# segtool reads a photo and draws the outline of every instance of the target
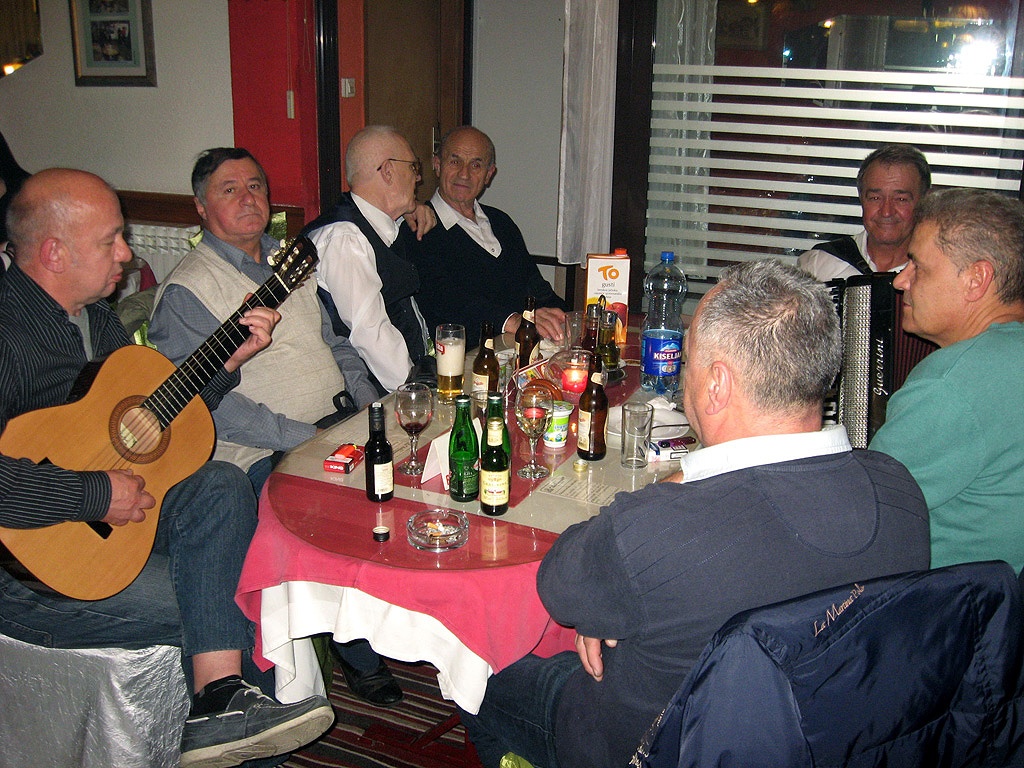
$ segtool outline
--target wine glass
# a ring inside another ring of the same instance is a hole
[[[403,474],[417,476],[422,475],[425,465],[417,459],[418,436],[430,423],[433,412],[433,396],[429,387],[421,383],[405,383],[396,390],[395,412],[398,423],[410,437],[411,449],[410,458],[395,468]]]
[[[530,462],[516,472],[518,476],[529,479],[538,479],[546,477],[550,474],[548,469],[536,463],[536,444],[547,428],[553,412],[553,398],[547,391],[531,389],[527,387],[519,393],[516,400],[515,413],[520,428],[529,441],[530,453]]]

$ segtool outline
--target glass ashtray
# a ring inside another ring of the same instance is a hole
[[[438,552],[458,548],[467,542],[469,534],[469,522],[464,514],[456,510],[430,509],[415,513],[409,519],[407,524],[408,542],[417,549]]]

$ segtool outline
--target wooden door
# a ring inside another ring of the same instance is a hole
[[[423,180],[418,190],[418,199],[425,202],[433,195],[437,181],[431,166],[431,159],[436,143],[444,133],[463,123],[463,93],[465,0],[372,0],[365,3],[366,77],[366,123],[392,125],[405,135],[424,166]]]

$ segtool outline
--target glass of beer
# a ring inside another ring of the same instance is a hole
[[[454,402],[455,397],[462,393],[466,345],[465,326],[458,324],[441,324],[436,327],[435,341],[438,381],[438,396],[441,401],[448,403]]]

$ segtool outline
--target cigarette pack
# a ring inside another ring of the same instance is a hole
[[[324,470],[334,472],[351,473],[352,471],[364,457],[364,447],[353,444],[348,443],[340,445],[331,455],[324,459]]]

